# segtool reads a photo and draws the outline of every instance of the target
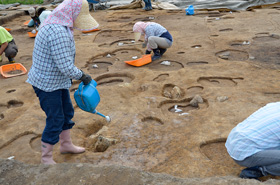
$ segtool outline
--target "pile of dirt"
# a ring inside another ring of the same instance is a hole
[[[5,185],[31,184],[42,185],[53,184],[84,185],[94,184],[105,185],[140,185],[144,184],[155,185],[186,185],[190,184],[205,185],[233,185],[231,184],[240,185],[262,185],[277,184],[279,181],[271,179],[265,182],[261,182],[254,180],[248,180],[230,176],[225,177],[199,178],[178,178],[165,174],[150,173],[132,168],[121,166],[109,165],[111,166],[101,166],[81,163],[71,164],[64,163],[60,164],[47,166],[48,165],[28,165],[12,160],[6,160],[0,159],[0,184]]]

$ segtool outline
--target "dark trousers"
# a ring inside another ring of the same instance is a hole
[[[61,89],[51,92],[46,92],[39,89],[33,86],[33,88],[36,94],[39,99],[41,108],[45,113],[47,117],[46,120],[46,125],[42,135],[42,139],[41,140],[46,143],[53,145],[57,143],[59,140],[59,136],[62,131],[65,130],[71,129],[74,125],[75,124],[71,119],[73,118],[74,114],[74,109],[70,98],[70,94],[68,89]]]
[[[145,4],[145,8],[153,6],[151,4],[151,0],[143,0]]]
[[[17,55],[18,51],[18,47],[16,45],[15,41],[13,40],[10,42],[9,42],[7,47],[4,52],[5,52],[5,56],[10,60],[8,61],[12,61],[15,56]]]
[[[278,176],[280,175],[280,150],[263,150],[265,151],[261,151],[251,156],[246,158],[242,161],[239,161],[235,160],[237,164],[247,167],[253,167],[257,166],[260,167],[261,170],[264,175],[268,175],[269,174],[273,175]]]

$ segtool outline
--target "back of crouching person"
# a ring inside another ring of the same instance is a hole
[[[10,63],[14,63],[15,61],[14,59],[18,52],[18,47],[17,47],[15,42],[12,36],[4,27],[0,26],[0,57],[0,61],[2,61],[2,59],[1,57],[4,52],[5,54],[5,55],[8,59]]]

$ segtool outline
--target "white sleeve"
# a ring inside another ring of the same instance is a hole
[[[42,12],[39,17],[40,23],[41,25],[47,17],[51,14],[51,11],[47,10],[46,10]]]

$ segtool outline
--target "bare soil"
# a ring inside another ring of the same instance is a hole
[[[182,178],[225,176],[237,176],[243,168],[234,163],[227,153],[224,144],[231,129],[265,104],[278,101],[280,97],[279,65],[280,57],[280,7],[237,12],[221,11],[196,11],[195,16],[186,16],[184,11],[161,10],[145,11],[141,9],[90,12],[100,24],[100,31],[84,34],[75,29],[74,35],[76,46],[76,66],[90,74],[98,83],[97,88],[102,99],[96,110],[111,117],[111,123],[107,123],[105,119],[97,115],[82,111],[76,104],[73,95],[80,82],[76,80],[70,90],[75,110],[74,120],[76,124],[72,131],[72,139],[75,144],[86,147],[86,152],[78,155],[59,154],[59,144],[55,145],[54,160],[59,163],[88,163],[96,165],[120,165],[157,173],[163,173]],[[16,160],[29,164],[40,164],[40,138],[45,125],[45,115],[30,84],[26,83],[27,75],[10,78],[0,77],[0,158],[14,156]],[[137,21],[148,21],[150,17],[168,29],[174,38],[174,43],[161,59],[141,67],[128,66],[124,61],[131,60],[133,56],[141,57],[145,50],[141,45],[130,45],[133,38],[132,26]],[[15,59],[29,70],[32,64],[32,54],[35,38],[29,38],[27,32],[33,30],[22,24],[31,18],[27,15],[21,15],[1,25],[9,28],[19,48],[19,52]],[[196,108],[189,104],[195,95],[199,95],[203,100]],[[4,56],[1,65],[8,64],[8,60]],[[169,61],[171,65],[161,65],[162,61]],[[176,112],[175,106],[183,111]],[[120,46],[120,42],[125,44]]]

